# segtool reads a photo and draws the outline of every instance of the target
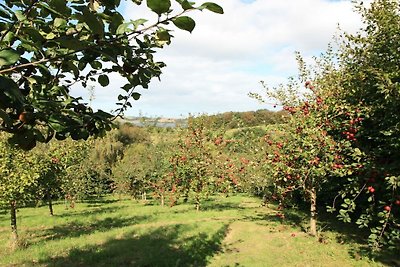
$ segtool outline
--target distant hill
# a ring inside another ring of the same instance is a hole
[[[141,126],[152,126],[165,128],[170,127],[185,126],[187,123],[187,119],[163,118],[165,117],[150,118],[148,117],[140,117],[126,116],[128,117],[124,117],[124,119],[119,119],[124,123],[130,123],[134,125]]]
[[[264,109],[255,111],[235,112],[226,112],[213,115],[202,115],[209,118],[212,122],[212,126],[216,128],[224,126],[229,129],[244,127],[249,127],[254,126],[274,124],[284,122],[287,114],[285,111],[272,111]],[[121,122],[126,123],[130,123],[134,125],[141,126],[170,127],[183,126],[187,125],[187,118],[179,119],[173,118],[159,117],[155,118],[147,117],[140,117],[128,116],[123,119],[120,119]]]
[[[214,127],[220,127],[224,126],[229,129],[256,126],[274,124],[279,123],[283,123],[287,115],[287,111],[272,111],[264,109],[255,111],[237,112],[226,112],[219,114],[209,116],[213,119]]]

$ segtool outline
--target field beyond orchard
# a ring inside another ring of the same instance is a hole
[[[216,197],[204,204],[200,212],[196,212],[192,204],[182,204],[172,207],[162,207],[151,201],[145,203],[132,200],[109,197],[100,200],[77,203],[74,209],[68,208],[62,203],[54,205],[55,215],[50,217],[46,206],[35,208],[23,208],[18,210],[18,222],[22,248],[12,253],[9,250],[8,238],[10,234],[8,213],[0,212],[0,266],[384,266],[380,261],[374,261],[363,253],[363,249],[350,234],[348,229],[334,229],[330,225],[322,223],[324,230],[322,235],[319,239],[308,236],[302,227],[304,218],[301,213],[287,213],[284,221],[277,216],[276,206],[262,207],[259,199],[245,196],[233,197]]]

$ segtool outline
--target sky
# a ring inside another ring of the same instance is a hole
[[[262,104],[247,96],[249,92],[263,93],[260,81],[265,81],[268,85],[273,86],[286,81],[288,77],[297,75],[297,64],[295,60],[295,51],[299,51],[307,59],[318,55],[325,50],[338,30],[338,24],[343,31],[356,32],[361,26],[360,15],[354,12],[353,6],[350,0],[213,0],[224,8],[225,14],[221,15],[206,11],[194,11],[187,14],[196,20],[196,27],[192,33],[174,29],[172,43],[156,53],[155,59],[167,63],[160,80],[154,79],[147,89],[137,88],[142,95],[138,101],[133,101],[133,107],[124,113],[128,116],[168,117],[177,118],[206,113],[211,114],[230,111],[249,111],[267,108],[273,110],[272,105]],[[94,94],[95,98],[91,104],[93,108],[108,111],[116,108],[115,103],[117,95],[123,91],[119,88],[126,82],[117,75],[112,75],[109,86],[104,88],[99,85],[95,87]],[[126,19],[146,18],[154,21],[156,17],[143,5],[139,7],[125,4],[123,14]],[[74,88],[72,92],[87,96],[86,89]]]

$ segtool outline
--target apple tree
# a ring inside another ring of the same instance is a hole
[[[346,207],[338,208],[345,219],[352,217],[359,226],[370,229],[371,233],[369,237],[370,242],[375,247],[383,246],[400,249],[400,149],[400,130],[399,126],[400,116],[398,109],[400,105],[400,45],[398,33],[400,29],[400,6],[397,0],[375,0],[368,9],[361,4],[356,6],[364,24],[359,33],[355,34],[344,34],[340,40],[342,49],[338,52],[338,59],[341,69],[341,75],[339,79],[341,90],[337,100],[346,103],[354,110],[363,113],[363,121],[356,134],[357,141],[360,148],[368,157],[368,165],[364,172],[355,179],[348,181],[341,189],[339,193],[344,201],[356,199],[357,209]],[[357,117],[348,123],[354,123]]]
[[[165,63],[156,61],[155,52],[171,42],[171,24],[180,29],[192,32],[195,26],[195,21],[185,14],[190,11],[205,10],[223,14],[222,8],[215,3],[207,2],[200,5],[186,0],[136,0],[126,1],[125,7],[134,9],[140,5],[146,5],[158,18],[154,21],[149,21],[143,18],[125,20],[122,14],[122,2],[118,0],[51,0],[47,1],[31,0],[14,1],[4,0],[0,4],[0,130],[11,133],[10,141],[27,150],[31,149],[39,142],[47,142],[54,137],[61,140],[69,136],[76,140],[85,139],[93,135],[98,135],[109,129],[112,120],[123,113],[131,105],[131,101],[141,98],[137,88],[148,88],[150,82],[154,77],[159,78]],[[116,97],[118,107],[113,115],[101,110],[94,111],[77,96],[71,96],[70,89],[75,84],[80,84],[85,87],[91,82],[96,82],[105,88],[110,84],[110,73],[117,73],[127,81],[121,88],[123,93]],[[176,2],[176,8],[171,9],[172,2]]]
[[[300,89],[296,94],[291,95],[284,91],[270,92],[270,96],[274,96],[283,103],[283,107],[290,115],[286,123],[280,126],[281,136],[277,141],[267,137],[266,142],[270,147],[267,151],[265,164],[273,167],[268,169],[275,180],[276,196],[281,198],[281,205],[296,192],[300,192],[310,205],[310,235],[317,236],[317,195],[325,193],[327,183],[331,180],[340,181],[340,177],[347,175],[354,168],[362,167],[357,163],[363,158],[360,150],[351,146],[355,138],[335,139],[333,133],[337,132],[339,126],[331,115],[331,100],[328,93],[322,94],[318,87],[329,86],[326,82],[318,81],[323,84],[316,86],[309,81],[306,82],[306,87],[302,96]],[[302,87],[293,81],[286,86],[293,89]],[[340,117],[343,111],[335,115]]]
[[[223,139],[224,133],[224,129],[215,130],[212,126],[212,118],[205,116],[189,117],[188,126],[184,131],[171,158],[171,175],[173,191],[177,197],[183,196],[186,200],[193,196],[196,210],[200,209],[201,203],[211,195],[215,193],[222,193],[226,194],[230,192],[235,191],[239,184],[239,172],[241,168],[240,160],[236,158],[232,158],[230,154],[226,153],[224,150],[227,141]]]
[[[37,187],[39,177],[40,165],[32,153],[25,153],[11,145],[7,142],[8,134],[2,133],[0,135],[0,207],[10,209],[11,233],[11,246],[14,250],[18,244],[17,219],[17,207],[33,200],[35,197],[33,189]]]
[[[289,194],[292,190],[299,188],[304,192],[308,191],[312,205],[312,184],[317,185],[326,204],[331,198],[328,210],[337,213],[338,218],[346,222],[354,222],[360,226],[370,230],[369,240],[373,247],[398,248],[400,244],[399,203],[399,194],[400,178],[398,113],[399,99],[399,47],[398,36],[400,21],[400,7],[397,0],[375,0],[368,9],[361,2],[354,5],[361,15],[364,24],[359,33],[338,35],[338,50],[329,47],[326,53],[316,60],[311,68],[307,67],[302,58],[298,57],[300,68],[299,80],[293,79],[285,86],[280,87],[270,95],[280,100],[285,109],[291,116],[287,125],[287,137],[284,143],[270,143],[276,147],[274,154],[270,155],[276,174],[278,187],[286,187],[283,193]],[[305,82],[306,89],[301,88]]]

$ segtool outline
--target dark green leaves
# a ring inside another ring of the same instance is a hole
[[[65,124],[65,118],[63,115],[57,114],[53,114],[49,117],[48,122],[51,128],[57,132],[62,132],[67,129],[67,126]]]
[[[11,144],[18,144],[19,147],[24,150],[30,150],[36,146],[36,137],[32,131],[28,131],[26,130],[14,134],[8,141]]]
[[[132,94],[132,98],[135,100],[139,100],[139,99],[141,95],[142,94],[136,92]]]
[[[48,1],[48,4],[51,9],[56,12],[65,16],[67,16],[70,14],[70,10],[66,5],[66,1],[62,0],[50,0],[52,1]]]
[[[99,82],[101,86],[105,87],[105,86],[109,85],[109,80],[108,76],[103,74],[104,75],[100,75],[98,78],[98,82]]]
[[[85,9],[83,13],[83,16],[84,20],[89,27],[94,33],[99,35],[102,36],[104,35],[104,26],[102,22],[97,18],[95,14],[88,9]]]
[[[214,3],[210,2],[205,2],[207,3],[203,3],[199,8],[200,9],[206,9],[212,12],[220,14],[223,14],[224,12],[222,7]]]
[[[171,4],[170,0],[147,0],[147,5],[151,10],[159,15],[168,12],[171,6]]]
[[[4,110],[7,108],[10,108],[21,109],[22,106],[24,101],[23,96],[17,85],[12,79],[4,76],[0,76],[0,108]]]
[[[11,65],[17,62],[20,57],[20,54],[14,50],[10,49],[6,49],[8,50],[4,50],[0,51],[0,67],[4,66]]]
[[[176,18],[172,21],[176,27],[177,26],[180,29],[188,31],[191,33],[195,27],[195,21],[191,18],[186,16],[183,16]]]
[[[89,136],[102,134],[109,129],[112,115],[105,112],[95,112],[82,103],[82,98],[75,98],[70,95],[69,86],[79,82],[85,87],[91,82],[96,82],[102,87],[110,86],[110,73],[117,73],[127,80],[122,88],[126,95],[116,96],[118,108],[114,110],[117,117],[132,105],[128,100],[138,100],[141,94],[135,91],[138,86],[147,89],[152,79],[161,75],[165,63],[156,61],[157,50],[172,41],[171,29],[177,28],[191,33],[197,24],[191,17],[181,16],[185,11],[206,9],[218,13],[224,12],[219,6],[208,2],[198,7],[190,0],[174,0],[178,10],[171,10],[171,0],[133,0],[125,2],[132,4],[147,3],[147,9],[157,14],[159,19],[152,18],[147,24],[146,18],[139,17],[126,20],[118,10],[122,1],[118,0],[75,0],[67,1],[61,0],[27,1],[8,1],[0,6],[0,30],[2,34],[0,41],[0,119],[3,129],[15,136],[12,143],[19,144],[26,149],[32,148],[36,142],[47,142],[54,137],[60,140],[70,137],[74,139],[85,139]],[[34,119],[29,121],[21,119],[24,113],[36,114]],[[51,133],[46,137],[39,133],[42,131]],[[26,13],[26,9],[30,2],[34,3]]]
[[[193,9],[194,8],[193,5],[195,3],[192,3],[186,0],[177,0],[178,3],[180,3],[181,7],[185,10]]]

